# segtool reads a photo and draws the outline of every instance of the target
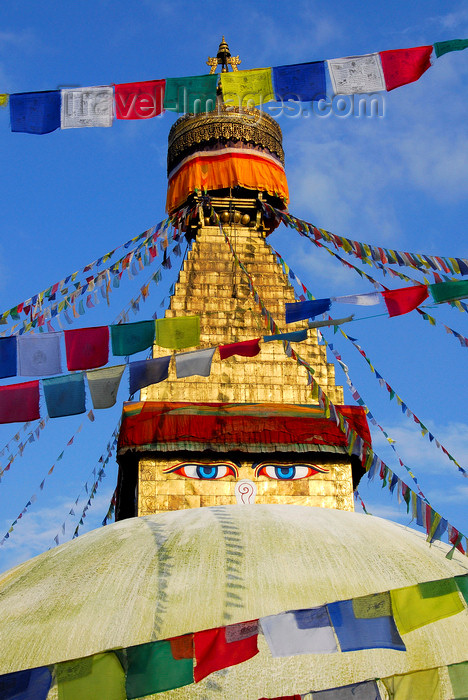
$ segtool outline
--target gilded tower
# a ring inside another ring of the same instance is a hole
[[[141,390],[140,402],[126,405],[119,444],[119,475],[116,519],[170,510],[241,503],[287,503],[353,510],[353,483],[362,473],[362,466],[347,454],[345,437],[312,398],[306,370],[286,353],[282,341],[261,342],[261,352],[254,357],[234,356],[223,360],[214,352],[210,375],[178,378],[172,357],[168,380]],[[190,214],[185,224],[185,237],[192,242],[166,312],[166,318],[198,316],[200,320],[200,345],[185,350],[192,351],[251,340],[269,334],[251,286],[275,320],[280,333],[307,328],[307,321],[284,325],[285,303],[295,301],[294,291],[267,243],[274,223],[266,217],[263,201],[285,210],[288,200],[281,129],[271,117],[256,109],[226,105],[219,94],[216,108],[209,113],[182,116],[173,126],[169,134],[167,211],[172,214],[189,205]],[[327,362],[325,347],[318,343],[316,331],[309,329],[306,340],[296,344],[298,352],[315,369],[315,379],[358,432],[369,440],[365,418],[360,408],[343,406],[343,389],[335,384],[334,366]],[[217,57],[209,60],[209,66],[238,69],[239,57],[232,58],[223,37]],[[153,357],[168,355],[166,349],[154,346]]]

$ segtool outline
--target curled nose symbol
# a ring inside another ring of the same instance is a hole
[[[236,482],[235,493],[236,499],[238,505],[254,504],[257,491],[257,488],[255,483],[248,479],[244,479]]]

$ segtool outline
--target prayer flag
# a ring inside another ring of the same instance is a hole
[[[126,681],[127,699],[138,698],[147,695],[177,688],[193,683],[194,679],[193,666],[193,650],[190,656],[179,659],[175,658],[172,652],[171,640],[163,640],[126,648],[126,654],[128,666]],[[190,639],[193,635],[187,635]]]
[[[453,700],[465,700],[468,696],[468,661],[451,665],[448,666],[448,671],[453,692]]]
[[[283,340],[291,342],[301,342],[307,339],[308,335],[307,328],[302,330],[288,333],[284,333],[276,334],[268,336],[263,336],[263,342],[269,342],[277,340]]]
[[[0,697],[3,700],[46,700],[52,681],[52,676],[49,668],[45,667],[30,669],[4,675],[0,676]]]
[[[10,95],[10,117],[11,131],[36,134],[43,134],[52,132],[60,127],[60,91],[47,91],[45,92],[35,92],[14,94]]]
[[[115,405],[118,391],[123,373],[125,369],[125,365],[120,365],[107,368],[93,370],[86,372],[89,387],[94,409],[103,409],[111,407]]]
[[[226,628],[223,627],[194,633],[194,644],[196,663],[194,670],[194,676],[195,682],[198,682],[211,673],[243,662],[253,657],[258,653],[257,642],[257,634],[252,636],[238,641],[226,642]]]
[[[401,86],[418,80],[421,76],[431,65],[430,59],[433,47],[431,45],[411,48],[407,49],[389,50],[380,52],[381,63],[387,92]]]
[[[186,316],[184,317],[177,317],[160,319],[155,321],[156,330],[155,337],[156,344],[162,347],[176,350],[199,345],[200,339],[200,316]]]
[[[212,360],[216,348],[209,348],[206,349],[183,353],[175,355],[176,372],[177,378],[183,378],[195,375],[206,377],[210,375]]]
[[[376,682],[372,680],[363,682],[316,692],[312,694],[313,700],[381,700],[381,696]]]
[[[17,374],[17,336],[11,336],[4,338],[0,338],[0,378],[4,378],[14,376]]]
[[[313,653],[332,653],[338,651],[326,606],[284,613],[261,618],[260,623],[269,648],[273,657],[282,657]]]
[[[171,111],[198,114],[214,110],[216,103],[216,92],[218,79],[218,75],[215,74],[211,75],[205,75],[166,79],[164,99],[164,109]]]
[[[129,363],[130,373],[130,394],[132,395],[142,388],[152,384],[158,383],[168,378],[168,372],[171,355],[164,357]]]
[[[223,360],[235,355],[250,357],[255,356],[260,353],[259,338],[250,340],[219,346],[220,359]]]
[[[154,321],[142,321],[142,322],[118,324],[110,326],[112,352],[114,356],[127,356],[141,351],[151,347],[154,341],[155,333],[155,326]]]
[[[249,106],[260,105],[275,99],[272,78],[272,72],[271,68],[262,68],[241,71],[221,73],[221,85],[224,102],[236,106]]]
[[[397,589],[390,591],[394,616],[399,632],[405,634],[430,623],[453,615],[465,609],[461,600],[456,583],[454,579],[443,579],[413,586]]]
[[[331,319],[323,321],[309,321],[308,328],[317,328],[329,326],[334,326],[341,325],[348,322],[352,321],[354,318],[354,314],[350,315],[350,316],[338,319]]]
[[[60,333],[50,333],[39,335],[23,335],[18,337],[17,345],[18,351],[18,374],[24,376],[44,376],[58,374],[62,372],[60,344]]]
[[[64,330],[67,361],[67,366],[70,371],[84,369],[90,369],[102,366],[108,363],[109,349],[109,326],[96,327],[68,330]]]
[[[468,39],[463,40],[459,39],[457,40],[450,40],[442,42],[436,42],[434,45],[434,50],[437,58],[449,52],[463,50],[468,47]]]
[[[61,90],[61,129],[71,128],[94,127],[111,127],[113,120],[113,88],[109,86],[102,86],[98,87],[93,87],[66,89]]]
[[[76,660],[55,664],[55,670],[58,688],[58,700],[104,700],[125,700],[126,696],[125,687],[125,675],[122,666],[115,653],[107,652]]]
[[[428,289],[426,285],[416,285],[414,286],[381,292],[387,307],[388,312],[390,317],[405,314],[417,308],[428,296]]]
[[[381,300],[379,292],[372,292],[372,293],[349,295],[337,297],[332,298],[332,301],[340,303],[346,303],[358,305],[374,305],[379,304]]]
[[[331,299],[318,299],[316,300],[312,300],[285,304],[285,317],[286,323],[290,323],[310,318],[315,318],[316,316],[326,312],[331,308]]]
[[[39,408],[39,380],[32,381],[19,384],[8,385],[0,387],[0,423],[21,422],[26,422],[35,420],[40,417]]]
[[[406,648],[397,630],[393,617],[385,614],[390,606],[390,599],[388,593],[366,596],[366,600],[361,599],[355,611],[352,600],[341,601],[327,605],[329,615],[343,652],[375,648],[384,648],[405,651]]]
[[[306,63],[274,67],[273,70],[273,80],[275,96],[275,100],[280,100],[287,101],[288,99],[302,101],[318,101],[326,96],[326,86],[325,65],[324,61]]]
[[[85,401],[85,392],[84,377],[82,372],[81,372],[58,377],[43,379],[43,389],[47,407],[48,414],[50,418],[60,417],[79,414],[85,412],[86,408]]]
[[[349,94],[370,93],[380,91],[384,91],[386,88],[380,57],[378,53],[372,53],[364,55],[340,58],[327,61],[331,79],[333,90],[335,94]]]
[[[437,668],[432,669],[401,675],[397,675],[381,679],[387,690],[392,700],[432,700],[440,697],[439,672]]]
[[[462,280],[458,281],[451,281],[438,283],[429,285],[430,292],[433,298],[436,303],[448,302],[454,300],[463,299],[468,297],[468,280]]]
[[[116,114],[116,119],[146,119],[154,117],[163,111],[162,106],[164,96],[165,80],[153,80],[148,81],[119,84],[114,85],[115,92]]]
[[[6,107],[7,103],[8,105],[9,98],[9,94],[1,93],[0,93],[0,107]]]
[[[455,579],[456,584],[466,603],[468,604],[468,575],[464,575],[462,576],[456,576]]]

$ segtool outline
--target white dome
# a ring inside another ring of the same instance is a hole
[[[439,543],[430,546],[417,532],[372,516],[335,510],[287,505],[252,505],[192,509],[130,519],[91,532],[43,554],[5,573],[0,579],[0,674],[86,656],[101,651],[129,646],[296,609],[300,609],[467,573],[468,560],[456,553],[452,561],[445,558],[448,547]],[[272,659],[263,639],[259,637],[260,653],[249,661],[216,674],[218,685],[228,684],[217,697],[243,699],[302,693],[378,677],[460,662],[468,657],[468,611],[430,624],[404,636],[407,652],[383,649]],[[204,697],[211,677],[198,684],[156,697]]]

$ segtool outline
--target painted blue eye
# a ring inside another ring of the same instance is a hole
[[[293,479],[295,475],[296,469],[294,466],[279,467],[274,467],[276,479]]]
[[[196,467],[196,472],[199,479],[214,479],[218,477],[218,473],[219,469],[217,466],[205,465],[200,465]]]
[[[227,476],[238,476],[238,468],[233,462],[217,462],[209,464],[193,462],[194,463],[182,463],[168,469],[167,473],[177,474],[186,478],[192,479],[207,480],[221,479]]]
[[[302,464],[292,465],[277,463],[261,463],[255,466],[256,476],[267,476],[272,479],[281,480],[294,480],[307,478],[321,472],[326,472],[329,470],[316,465],[312,465]]]

